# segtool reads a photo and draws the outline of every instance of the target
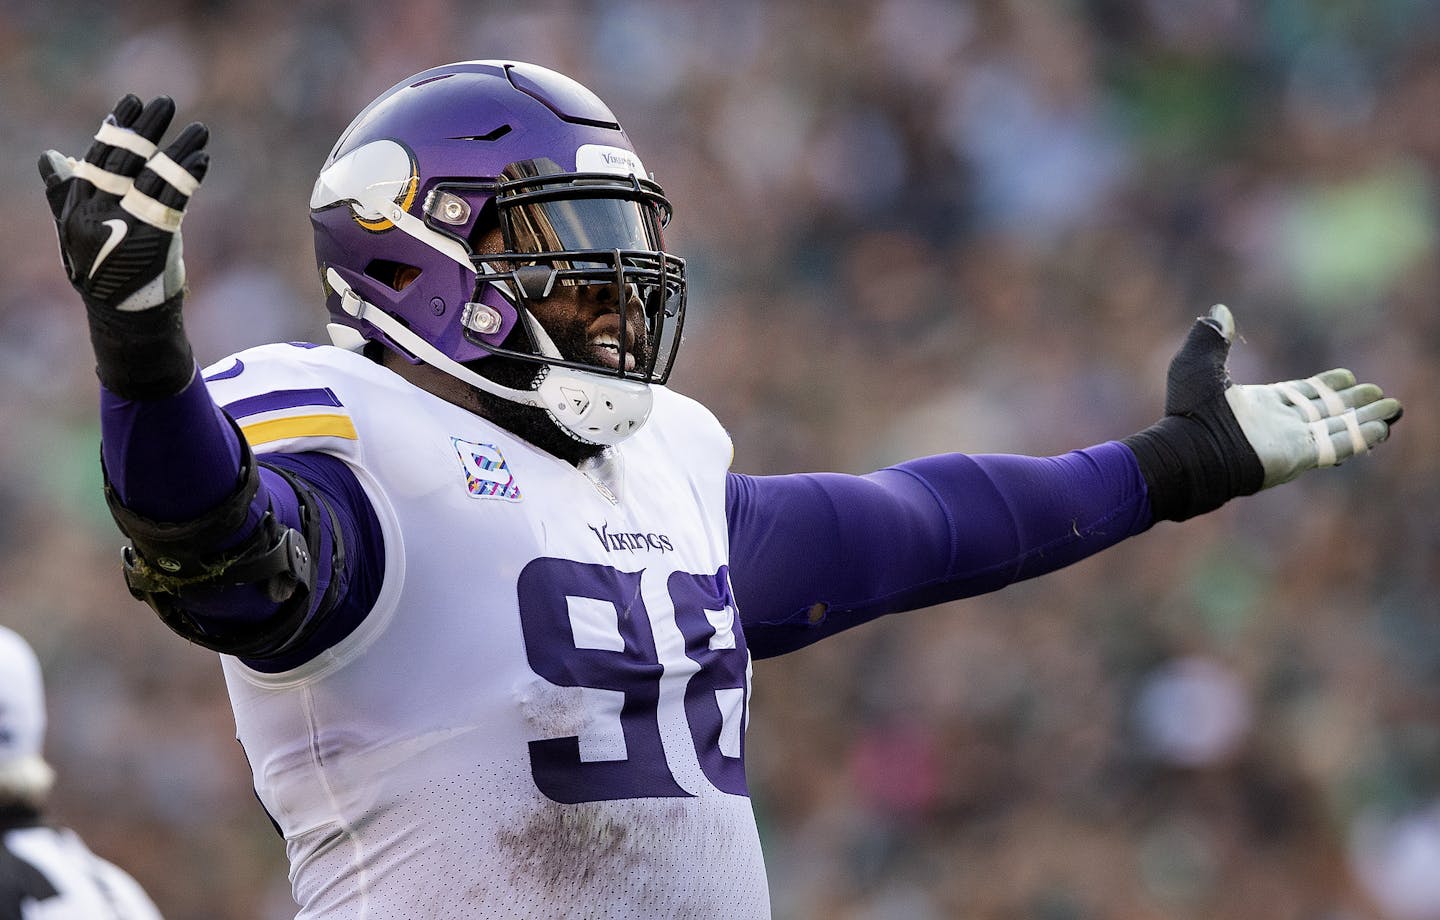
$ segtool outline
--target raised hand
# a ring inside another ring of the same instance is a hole
[[[113,393],[132,399],[155,399],[176,393],[194,377],[194,360],[181,317],[185,278],[180,229],[185,209],[208,169],[207,128],[192,122],[163,150],[158,147],[175,114],[172,99],[162,96],[144,104],[134,95],[125,95],[103,121],[90,147],[81,161],[46,149],[38,164],[58,234],[62,258],[68,278],[85,302],[100,381]]]
[[[70,280],[89,307],[130,312],[152,309],[184,293],[184,275],[180,230],[184,210],[208,169],[208,130],[200,123],[191,123],[162,151],[158,146],[176,110],[171,98],[161,96],[143,105],[138,97],[126,94],[104,120],[83,160],[76,160],[49,149],[42,154],[38,164],[57,229],[63,261]]]

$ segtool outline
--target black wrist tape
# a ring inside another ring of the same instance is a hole
[[[184,329],[181,311],[182,295],[177,295],[156,307],[144,311],[122,312],[109,307],[86,304],[92,344],[97,362],[97,376],[108,390],[123,398],[137,400],[155,400],[177,394],[189,383],[195,371],[195,359]]]
[[[1217,509],[1231,498],[1256,493],[1263,485],[1264,472],[1262,464],[1222,399],[1220,411],[1204,411],[1188,415],[1168,415],[1153,425],[1122,440],[1135,455],[1147,484],[1153,520],[1181,521]]]

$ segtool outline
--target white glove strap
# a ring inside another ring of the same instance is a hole
[[[1317,376],[1312,376],[1306,380],[1316,391],[1320,400],[1324,403],[1329,416],[1340,416],[1347,410],[1343,401],[1336,392]]]
[[[138,219],[158,229],[173,233],[179,230],[183,215],[182,211],[167,207],[157,200],[144,194],[132,186],[124,195],[120,202],[120,207]]]
[[[157,152],[157,145],[130,129],[121,127],[108,119],[101,124],[95,136],[96,141],[130,151],[147,160]]]
[[[1315,422],[1322,419],[1321,415],[1311,402],[1309,398],[1304,395],[1294,383],[1287,381],[1273,383],[1274,388],[1278,390],[1285,398],[1303,414],[1308,422]]]
[[[1329,435],[1327,422],[1322,419],[1308,423],[1317,452],[1317,467],[1334,467],[1337,463],[1337,456]]]
[[[1361,431],[1356,409],[1350,407],[1340,416],[1344,422],[1351,440],[1352,455],[1358,455],[1368,452],[1369,446]]]
[[[1330,467],[1337,465],[1338,459],[1333,442],[1329,423],[1330,419],[1341,419],[1349,436],[1352,456],[1368,452],[1369,446],[1362,433],[1355,409],[1346,407],[1342,398],[1318,376],[1309,378],[1305,381],[1315,390],[1326,411],[1322,414],[1294,382],[1278,382],[1273,385],[1288,401],[1304,415],[1317,451],[1317,466]]]
[[[133,183],[132,179],[102,169],[84,160],[77,160],[74,165],[73,176],[91,182],[95,187],[107,193],[118,196],[123,196]]]
[[[145,166],[187,197],[193,196],[200,183],[187,171],[165,154],[161,152],[150,158]]]

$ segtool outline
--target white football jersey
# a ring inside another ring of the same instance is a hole
[[[271,676],[222,658],[238,728],[259,796],[285,835],[300,917],[550,918],[769,917],[768,887],[742,764],[751,668],[728,580],[725,476],[731,457],[730,439],[710,413],[694,401],[658,387],[650,421],[587,475],[485,420],[420,390],[365,358],[336,348],[271,345],[243,352],[210,368],[211,393],[235,416],[256,452],[325,451],[348,462],[370,497],[382,526],[386,548],[384,588],[370,616],[347,639],[295,670]]]
[[[42,825],[10,829],[0,835],[0,888],[0,916],[17,916],[23,920],[160,920],[161,914],[136,881],[126,872],[95,855],[72,830]],[[18,907],[18,915],[7,912]]]

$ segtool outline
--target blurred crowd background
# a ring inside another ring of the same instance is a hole
[[[213,167],[186,221],[187,321],[203,363],[261,341],[325,338],[306,207],[312,177],[351,115],[395,81],[437,63],[490,56],[531,60],[576,76],[608,101],[677,208],[669,242],[691,268],[691,312],[674,386],[708,403],[736,438],[735,469],[753,474],[818,469],[858,472],[934,451],[1056,453],[1132,433],[1160,414],[1165,366],[1194,317],[1218,301],[1233,306],[1242,336],[1230,363],[1237,381],[1268,383],[1344,364],[1407,402],[1404,422],[1381,452],[1181,525],[1169,524],[1069,570],[992,595],[878,623],[756,668],[748,770],[768,857],[777,920],[1189,920],[1426,920],[1440,917],[1440,350],[1440,7],[1431,0],[609,0],[513,3],[220,0],[184,3],[0,2],[0,187],[13,213],[0,224],[0,503],[0,619],[35,643],[49,676],[56,815],[143,882],[170,918],[291,917],[282,846],[254,799],[215,660],[172,636],[125,592],[98,478],[96,388],[81,309],[63,277],[33,161],[45,146],[81,153],[99,118],[123,92],[166,93],[212,129]]]

